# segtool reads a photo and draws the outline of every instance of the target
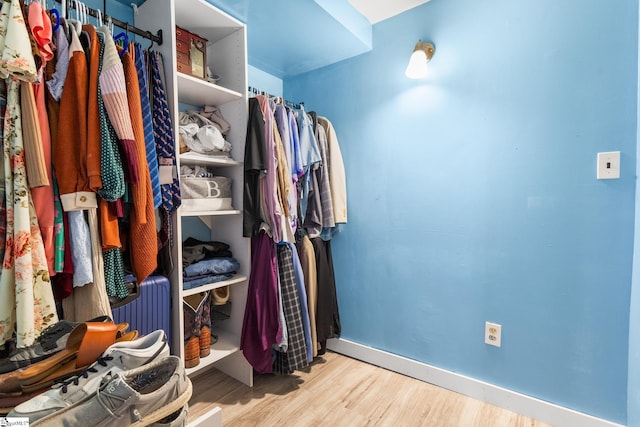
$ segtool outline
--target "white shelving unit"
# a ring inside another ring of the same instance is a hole
[[[215,105],[224,104],[231,101],[238,100],[243,98],[242,94],[232,90],[202,80],[177,71],[177,79],[178,91],[180,94],[180,101],[192,105],[205,105],[203,104]]]
[[[177,137],[179,106],[186,104],[199,109],[206,105],[216,105],[232,127],[226,138],[232,143],[231,159],[208,157],[188,152],[177,157],[179,163],[205,165],[216,173],[232,178],[232,191],[233,209],[220,211],[208,210],[204,207],[196,211],[185,211],[179,209],[174,221],[174,239],[176,243],[173,253],[175,267],[170,277],[172,290],[172,353],[182,356],[184,347],[183,297],[225,286],[230,286],[231,318],[214,327],[212,333],[218,336],[209,356],[202,358],[197,366],[186,370],[192,379],[199,375],[206,375],[208,368],[215,367],[249,386],[253,386],[253,370],[239,349],[241,331],[247,292],[250,263],[250,240],[242,237],[243,161],[247,114],[247,54],[245,25],[203,0],[148,0],[138,8],[135,18],[136,26],[154,31],[162,28],[164,39],[162,45],[153,48],[163,53],[169,105],[174,119],[174,132]],[[182,240],[192,236],[203,241],[214,240],[228,243],[242,268],[231,280],[208,284],[194,289],[182,290]],[[175,29],[176,25],[207,40],[207,61],[210,68],[222,78],[215,84],[177,72]],[[221,408],[216,408],[207,415],[192,421],[190,425],[221,425]],[[184,224],[199,220],[209,229],[207,233],[189,236],[184,233]]]
[[[247,280],[247,277],[242,275],[235,275],[234,277],[228,280],[218,282],[204,285],[198,287],[193,289],[188,289],[183,291],[183,297],[195,294],[201,292],[218,288],[226,286],[230,286],[236,284],[241,283]]]

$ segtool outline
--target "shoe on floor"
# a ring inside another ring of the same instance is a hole
[[[172,414],[187,404],[192,392],[192,385],[185,372],[182,360],[175,356],[168,356],[138,368],[118,373],[113,376],[107,374],[103,378],[96,392],[88,398],[66,409],[59,411],[30,424],[33,427],[82,427],[89,426],[112,427],[130,426],[135,427],[147,426]]]
[[[53,354],[65,349],[69,337],[71,333],[80,323],[62,320],[45,329],[32,346],[22,348],[18,349],[8,357],[0,360],[0,373],[7,373],[43,360]],[[102,316],[91,320],[88,322],[112,322],[108,316]]]
[[[170,351],[164,331],[157,330],[141,338],[131,341],[119,342],[112,345],[101,355],[97,362],[86,369],[80,374],[67,379],[48,391],[16,406],[10,413],[10,417],[29,417],[31,423],[44,417],[67,408],[85,399],[97,390],[104,375],[108,374],[112,376],[118,373],[136,368],[165,357],[169,355]]]

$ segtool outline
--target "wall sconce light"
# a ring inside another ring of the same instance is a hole
[[[435,47],[432,43],[419,41],[415,46],[408,65],[404,74],[409,78],[416,79],[424,78],[427,74],[427,64],[433,56],[435,51]]]

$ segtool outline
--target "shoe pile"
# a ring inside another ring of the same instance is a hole
[[[187,422],[188,408],[187,404],[192,392],[191,382],[185,374],[183,362],[178,358],[171,355],[164,331],[158,330],[134,340],[116,342],[107,348],[94,363],[72,376],[60,381],[51,388],[16,406],[9,412],[8,417],[28,417],[31,426],[138,426],[185,426]]]
[[[129,341],[137,337],[137,331],[127,332],[128,324],[114,324],[109,317],[104,316],[84,323],[74,323],[63,320],[51,326],[44,331],[32,346],[24,348],[16,348],[4,358],[0,360],[0,413],[6,413],[14,406],[46,390],[57,381],[78,373],[97,360],[101,353],[115,342]]]

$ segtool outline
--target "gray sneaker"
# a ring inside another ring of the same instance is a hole
[[[112,427],[131,426],[138,427],[147,426],[172,414],[187,404],[192,392],[192,385],[185,372],[182,360],[176,356],[169,356],[132,370],[118,373],[114,376],[105,375],[97,391],[87,399],[77,403],[69,408],[56,412],[31,424],[32,427]]]
[[[112,376],[120,372],[127,371],[144,365],[158,359],[168,356],[170,352],[164,331],[158,330],[133,341],[115,343],[108,348],[95,363],[76,376],[71,377],[56,385],[52,389],[25,402],[15,407],[8,416],[15,417],[29,417],[31,423],[58,411],[63,410],[86,399],[95,393],[99,386],[102,378],[105,374]]]

